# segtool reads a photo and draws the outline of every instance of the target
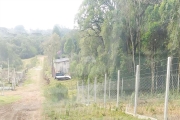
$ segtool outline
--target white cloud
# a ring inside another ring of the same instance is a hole
[[[4,27],[11,28],[15,27],[17,25],[24,25],[26,29],[52,29],[55,23],[69,28],[73,28],[74,24],[74,18],[82,1],[83,0],[0,0],[0,27]]]

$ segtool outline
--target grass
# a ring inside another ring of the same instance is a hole
[[[85,105],[80,103],[76,100],[77,90],[77,80],[73,80],[59,81],[55,80],[52,78],[50,78],[50,84],[49,84],[44,87],[45,99],[43,105],[43,111],[44,119],[49,120],[137,120],[139,119],[135,118],[132,116],[127,115],[120,110],[116,109],[112,111],[111,109],[107,109],[101,108],[97,105],[96,104],[92,104],[88,106]],[[62,85],[68,89],[68,98],[57,101],[49,100],[54,98],[49,96],[48,97],[48,92],[53,92],[50,94],[56,94],[57,91],[59,94],[59,90],[53,88],[53,87],[57,87],[56,84],[60,84]],[[43,70],[45,75],[50,77],[51,76],[49,70],[52,68],[48,68],[47,63],[44,64]]]
[[[32,69],[29,69],[28,73],[26,74],[26,78],[23,84],[25,86],[26,86],[33,83],[33,79],[32,81],[33,77],[32,79],[32,73],[33,75],[37,74],[35,73],[36,71]],[[29,59],[24,60],[24,65],[33,68],[31,67],[35,67],[39,64],[35,64],[40,61],[36,58],[38,57],[34,57]],[[35,77],[37,76],[33,76]]]
[[[95,104],[94,104],[87,106],[80,104],[64,101],[66,102],[62,103],[64,102],[53,104],[45,104],[46,108],[49,108],[45,110],[45,119],[49,120],[54,119],[61,120],[138,120],[138,119],[131,116],[127,115],[124,113],[120,111],[116,110],[112,111],[113,110],[100,108]]]
[[[36,71],[30,70],[29,70],[26,76],[26,80],[23,82],[23,86],[26,86],[33,83],[32,78],[31,79],[32,75],[30,74],[34,74],[32,73]]]
[[[99,120],[138,120],[138,119],[131,116],[127,115],[123,112],[121,110],[115,109],[114,110],[101,108],[98,106],[100,105],[92,104],[88,106],[87,106],[83,104],[79,104],[77,100],[76,102],[76,96],[77,92],[76,88],[77,82],[76,80],[60,81],[54,80],[52,79],[50,84],[46,86],[46,89],[51,87],[57,84],[60,84],[68,88],[68,99],[61,100],[57,102],[53,102],[46,100],[44,103],[44,116],[46,120],[53,120],[51,119],[58,120]]]
[[[149,116],[152,117],[159,119],[163,119],[164,111],[164,94],[156,94],[152,95],[147,96],[149,97],[145,96],[140,96],[138,102],[138,106],[137,110],[138,114],[143,115]],[[180,114],[180,94],[178,94],[170,92],[169,96],[168,109],[168,114],[169,118],[171,116],[179,116]],[[130,112],[133,112],[134,107],[133,109],[132,105],[129,109]]]
[[[37,56],[34,57],[26,59],[21,60],[23,61],[23,68],[30,68],[34,67],[37,63],[38,59],[37,61]]]
[[[68,88],[68,92],[69,98],[74,98],[72,97],[76,96],[77,92],[77,87],[76,89],[77,84],[77,80],[71,79],[72,80],[60,81],[59,80],[60,83]]]
[[[0,106],[12,103],[17,101],[22,97],[18,96],[0,96]]]
[[[17,101],[22,97],[20,96],[0,96],[0,106],[7,105],[5,104],[10,104]],[[23,62],[23,68],[26,68],[27,66],[31,66],[31,67],[36,65],[37,57],[35,57],[31,58],[22,60]],[[29,71],[26,77],[27,79],[28,77],[28,79],[24,81],[23,85],[25,86],[31,84],[33,82],[30,77],[33,71]],[[9,83],[5,83],[5,86],[11,86],[11,84]],[[1,95],[1,90],[0,93]]]
[[[28,79],[24,81],[23,85],[26,86],[33,83],[34,82],[30,79]]]

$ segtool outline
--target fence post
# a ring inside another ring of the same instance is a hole
[[[83,102],[85,102],[84,91],[83,80],[82,81],[82,88],[81,95],[83,96],[81,96],[83,100]]]
[[[9,73],[9,57],[8,60],[8,81],[10,84]]]
[[[97,78],[95,76],[94,87],[94,100],[96,104],[96,90]]]
[[[89,77],[88,79],[88,106],[89,104]]]
[[[12,80],[12,89],[15,90],[15,76],[16,78],[15,73],[15,69],[14,67],[13,76],[14,78]]]
[[[111,95],[110,96],[111,93],[111,89],[110,91],[111,87],[110,88],[111,85],[111,79],[109,79],[109,100]]]
[[[4,82],[2,82],[3,87],[2,90],[3,88],[2,95],[4,95]]]
[[[178,75],[178,80],[177,89],[177,93],[179,93],[179,73]]]
[[[139,86],[139,82],[140,74],[139,65],[137,65],[136,70],[136,74],[135,87],[135,95],[134,108],[134,113],[136,116],[137,112],[137,108],[138,96]]]
[[[2,87],[2,84],[0,80],[0,87]],[[0,88],[1,92],[1,96],[2,94],[2,90]]]
[[[164,112],[164,120],[167,120],[168,118],[168,102],[169,90],[170,76],[171,62],[171,57],[168,57],[167,66],[167,71],[166,82],[166,86],[165,99]]]
[[[15,69],[14,76],[14,88],[15,88],[17,84],[16,83],[16,69],[14,68]]]
[[[107,74],[105,74],[105,78],[104,87],[104,109],[106,105],[106,82]]]
[[[4,82],[3,81],[1,82],[0,80],[0,86],[1,84],[0,88],[1,86],[1,94],[3,97],[4,93]]]
[[[119,89],[120,77],[120,70],[118,70],[117,81],[117,100],[116,107],[118,107],[119,103]]]
[[[122,77],[121,89],[121,96],[123,96],[123,79]]]
[[[78,100],[79,94],[79,82],[77,80],[77,95],[76,100]]]

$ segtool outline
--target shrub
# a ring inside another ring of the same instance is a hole
[[[59,83],[48,87],[45,91],[45,93],[44,93],[46,98],[48,98],[46,99],[53,102],[57,102],[64,99],[68,98],[68,89],[63,85]]]

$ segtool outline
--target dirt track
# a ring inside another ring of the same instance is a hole
[[[30,84],[28,84],[24,86],[17,87],[16,91],[5,91],[5,96],[9,96],[14,95],[21,96],[21,99],[18,101],[9,105],[1,106],[0,109],[0,120],[40,120],[42,119],[41,115],[42,109],[42,105],[43,97],[41,88],[43,84],[42,73],[42,67],[44,59],[43,57],[38,57],[40,63],[39,66],[36,67],[29,70],[30,74],[30,78],[31,80]]]

